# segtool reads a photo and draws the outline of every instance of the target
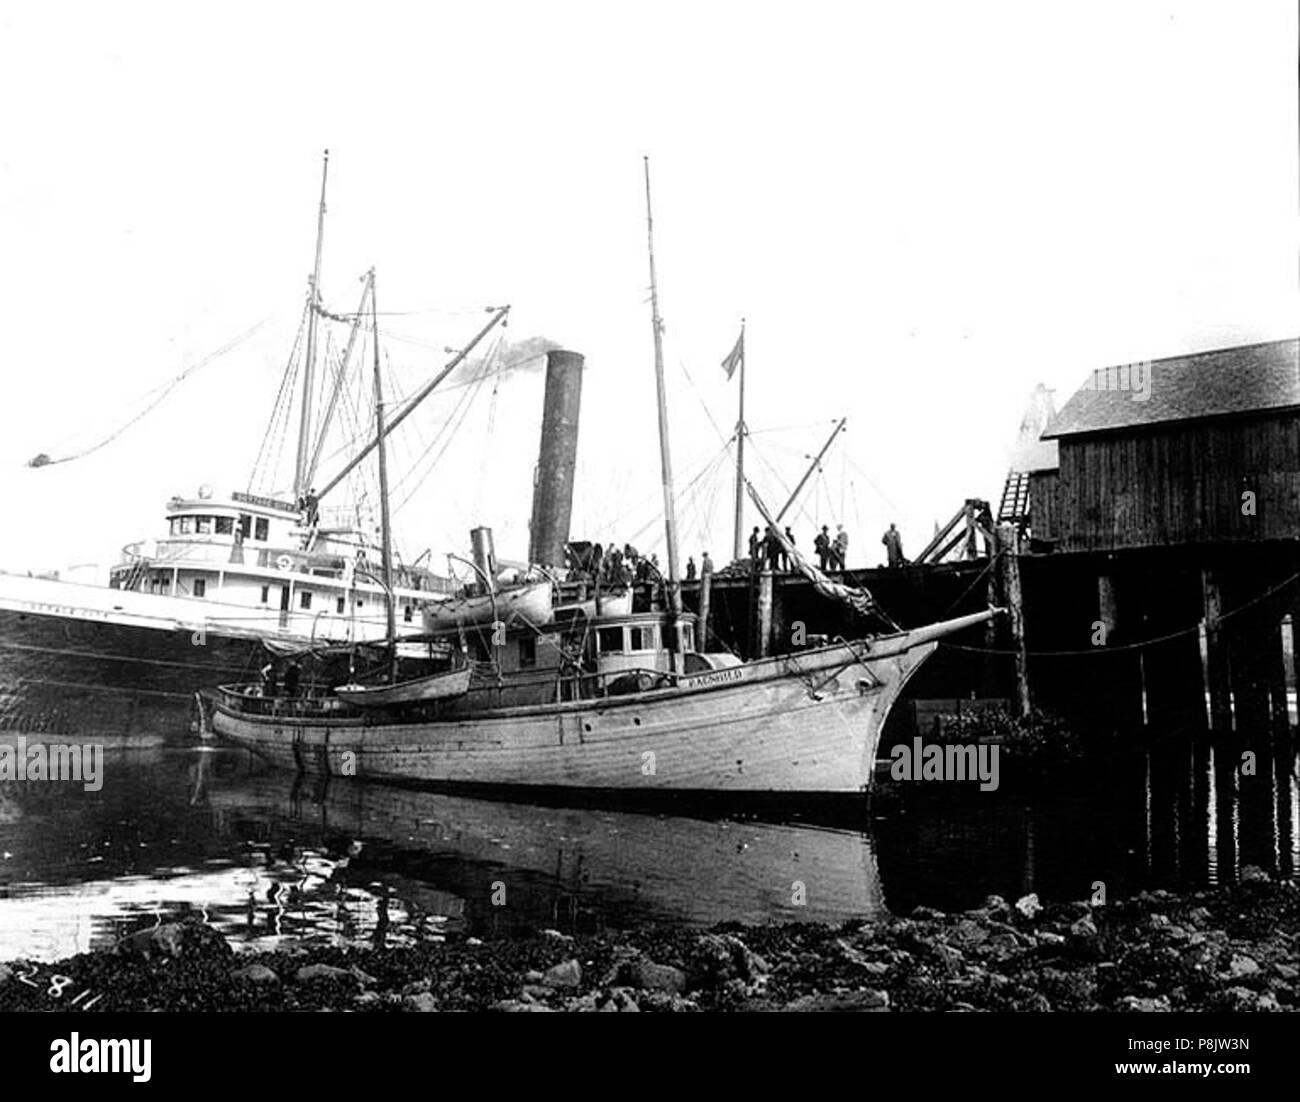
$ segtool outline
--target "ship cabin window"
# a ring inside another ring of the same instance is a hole
[[[195,578],[193,581],[193,596],[197,598],[202,598],[206,596],[206,580],[202,578]]]
[[[694,633],[694,626],[690,624],[683,624],[678,627],[680,635],[680,648],[683,653],[693,653],[695,650]]]
[[[234,517],[215,517],[215,532],[219,535],[232,535],[234,530]]]
[[[657,649],[656,633],[654,626],[636,626],[629,628],[630,640],[629,651],[651,651]]]
[[[491,657],[488,651],[487,645],[483,639],[477,636],[472,636],[468,640],[470,655],[473,660],[484,663],[491,661]]]
[[[209,535],[213,534],[214,526],[214,518],[210,516],[200,516],[196,518],[196,534]]]
[[[413,614],[414,610],[412,605],[407,601],[404,608],[404,622],[409,623],[413,622]]]
[[[269,586],[264,584],[261,588],[261,603],[266,604],[269,600]]]
[[[599,649],[602,654],[619,653],[624,652],[623,635],[623,629],[619,627],[599,628],[597,634]]]
[[[336,601],[336,610],[337,614],[342,615],[345,610],[345,597],[338,597]]]
[[[254,539],[260,541],[266,541],[268,537],[269,522],[267,518],[260,518],[256,518]]]
[[[519,669],[526,669],[536,668],[537,663],[537,654],[536,639],[533,635],[519,638]]]
[[[192,534],[194,530],[194,518],[190,516],[184,516],[180,518],[180,534],[185,535]]]
[[[305,610],[310,610],[312,603],[312,592],[303,589],[300,593],[300,607]]]
[[[242,513],[239,517],[239,530],[244,539],[250,538],[252,531],[252,516]]]

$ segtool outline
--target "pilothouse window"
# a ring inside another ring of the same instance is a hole
[[[620,626],[616,628],[600,628],[597,633],[600,652],[606,654],[623,652],[623,630]]]
[[[234,526],[234,518],[228,517],[217,517],[215,520],[215,528],[216,534],[223,535],[229,535],[233,534]]]
[[[208,535],[213,534],[214,518],[210,516],[201,516],[196,518],[196,533]]]
[[[269,522],[267,518],[256,518],[255,533],[253,539],[260,541],[266,541],[268,538],[268,532]]]

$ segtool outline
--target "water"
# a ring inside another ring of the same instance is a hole
[[[1087,899],[1100,883],[1111,900],[1147,888],[1191,889],[1234,880],[1247,863],[1290,877],[1300,868],[1300,778],[1291,750],[1258,739],[1255,776],[1240,775],[1241,748],[1194,746],[1186,739],[1172,738],[1082,764],[1061,778],[981,793],[973,787],[922,783],[898,788],[824,822],[546,807],[470,799],[337,779],[324,784],[266,770],[244,751],[200,747],[107,750],[102,791],[86,793],[78,783],[0,782],[0,960],[50,961],[107,945],[137,929],[194,913],[223,931],[238,950],[309,944],[402,945],[456,933],[521,936],[549,927],[568,932],[615,931],[651,921],[703,927],[717,922],[822,921],[909,911],[920,903],[950,911],[976,905],[990,892],[1013,898],[1034,890],[1044,899]]]

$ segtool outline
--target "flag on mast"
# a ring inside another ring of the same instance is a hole
[[[734,347],[723,361],[721,365],[730,380],[738,366],[742,365],[744,358],[744,329],[743,325],[740,334]]]

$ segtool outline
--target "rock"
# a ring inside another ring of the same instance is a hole
[[[321,980],[354,979],[353,974],[349,970],[322,963],[317,963],[304,966],[297,971],[295,978],[297,983],[308,983]]]
[[[594,991],[580,998],[570,999],[565,1003],[564,1009],[568,1012],[583,1013],[595,1012],[599,1010],[599,997]]]
[[[990,932],[980,923],[970,918],[963,918],[949,931],[949,940],[963,946],[968,947],[980,944],[987,940]]]
[[[672,995],[662,992],[647,991],[640,994],[639,1005],[643,1011],[669,1012],[680,1013],[699,1012],[699,1005],[692,1000],[678,995]]]
[[[630,986],[640,989],[665,992],[672,994],[682,994],[686,989],[687,977],[683,971],[675,967],[647,961],[636,961],[625,967],[624,972]]]
[[[350,970],[351,975],[358,980],[362,987],[374,987],[378,985],[378,980],[361,969],[354,965]]]
[[[554,1012],[552,1008],[539,1003],[528,1003],[520,1000],[506,999],[493,1003],[489,1009],[496,1012]]]
[[[1074,937],[1087,940],[1092,939],[1097,937],[1099,932],[1097,926],[1090,917],[1083,917],[1072,924],[1070,928],[1070,932]]]
[[[544,973],[542,983],[551,988],[575,988],[580,985],[582,972],[579,962],[572,958],[550,968]]]
[[[279,983],[279,977],[272,969],[262,963],[253,963],[233,973],[235,979],[241,979],[256,985]]]
[[[1260,867],[1252,864],[1244,866],[1240,871],[1239,876],[1239,882],[1242,884],[1261,883],[1266,884],[1271,881],[1270,874]]]
[[[0,985],[2,985],[10,980],[13,975],[12,969],[8,966],[0,962]]]
[[[1293,965],[1279,962],[1274,965],[1274,969],[1279,976],[1285,980],[1292,982],[1300,978],[1300,969]],[[0,982],[3,982],[3,966],[0,966]]]
[[[1256,1001],[1255,1009],[1260,1012],[1281,1012],[1283,1009],[1272,992],[1260,994]]]
[[[1150,998],[1133,996],[1127,996],[1121,999],[1121,1009],[1140,1012],[1170,1012],[1170,1004],[1167,997]]]
[[[538,970],[530,970],[525,973],[524,978],[525,982],[532,983],[541,983],[544,978],[544,973]]]
[[[994,894],[986,897],[982,906],[982,910],[986,911],[990,916],[1003,915],[1009,912],[1010,908],[1008,903],[1002,896]]]
[[[1041,945],[1050,946],[1061,946],[1066,942],[1066,938],[1062,935],[1049,931],[1039,931],[1037,935],[1037,940]]]
[[[692,981],[695,987],[705,984],[722,984],[732,979],[751,981],[771,971],[765,960],[753,952],[738,938],[732,935],[702,934],[697,937],[692,960]]]
[[[1027,918],[1032,918],[1044,909],[1036,893],[1031,893],[1020,898],[1015,905],[1015,909],[1022,915]]]
[[[1224,998],[1228,1002],[1230,1009],[1239,1010],[1247,1010],[1252,1009],[1256,1006],[1258,999],[1257,993],[1248,988],[1240,986],[1234,986],[1224,991]]]
[[[1260,971],[1260,966],[1253,958],[1239,953],[1234,953],[1229,962],[1226,973],[1230,978],[1237,979],[1255,974]]]
[[[357,995],[354,1001],[358,1007],[364,1007],[382,1003],[385,1001],[382,996],[373,991],[363,991]]]
[[[955,948],[942,942],[935,942],[931,948],[930,956],[934,963],[943,971],[949,974],[954,974],[958,972],[964,962],[964,958],[961,952]]]
[[[801,997],[787,1004],[783,1010],[794,1012],[879,1012],[888,1011],[890,1003],[888,993],[883,990],[867,989],[846,994],[814,994]]]
[[[539,984],[525,984],[522,990],[525,996],[528,996],[534,999],[545,999],[554,994],[555,988]]]
[[[432,988],[432,982],[428,977],[405,985],[399,990],[402,996],[416,995],[431,992]]]
[[[1202,929],[1209,925],[1212,920],[1211,912],[1203,906],[1199,906],[1190,911],[1187,916],[1187,921],[1194,926]]]
[[[540,936],[562,942],[571,942],[575,939],[570,935],[564,934],[557,930],[550,928],[540,930]]]
[[[1156,912],[1147,916],[1146,925],[1152,929],[1160,929],[1169,927],[1172,923],[1166,914]]]
[[[402,1000],[402,1011],[407,1012],[422,1013],[437,1012],[439,1008],[437,1000],[430,992],[405,996]]]
[[[470,937],[466,939],[465,944],[470,947],[480,947],[484,944],[482,940],[476,937]]]
[[[919,920],[930,920],[941,921],[947,918],[945,912],[923,905],[915,908],[911,913],[910,917]]]
[[[608,1001],[600,1008],[600,1012],[639,1012],[640,1009],[631,991],[624,987],[619,987],[612,990]]]
[[[168,923],[127,935],[115,944],[113,951],[116,955],[174,959],[183,955],[210,954],[227,958],[233,956],[233,951],[221,934],[201,921],[189,920],[178,923]]]

